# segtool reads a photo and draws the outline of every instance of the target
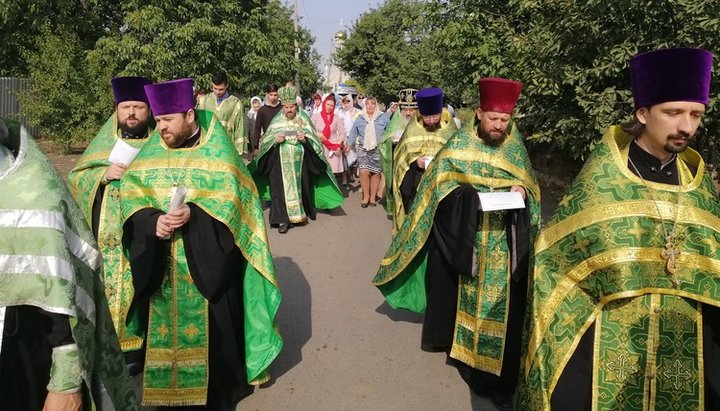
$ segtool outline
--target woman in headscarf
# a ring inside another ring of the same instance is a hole
[[[355,147],[357,153],[361,187],[363,199],[360,207],[376,206],[377,195],[381,179],[380,155],[378,145],[379,140],[388,124],[388,116],[382,114],[377,107],[377,100],[373,97],[366,97],[364,107],[361,115],[354,123],[348,137],[348,147]]]
[[[248,136],[251,132],[252,129],[254,131],[256,118],[258,110],[262,105],[262,99],[258,96],[253,96],[250,101],[250,108],[247,113],[247,118],[248,126],[247,128],[248,132]]]
[[[311,117],[312,121],[318,136],[322,140],[325,156],[340,184],[342,181],[342,174],[345,169],[342,159],[342,151],[344,147],[346,133],[343,120],[340,115],[336,115],[335,110],[335,96],[332,94],[325,94],[322,98],[322,110]]]

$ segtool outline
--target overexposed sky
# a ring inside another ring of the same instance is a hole
[[[363,12],[377,8],[384,3],[384,0],[297,0],[298,11],[300,16],[300,25],[310,30],[315,38],[315,48],[322,57],[321,68],[331,51],[334,34],[343,28],[340,23],[341,19],[346,32],[350,29]],[[285,4],[292,10],[296,0],[285,0]]]

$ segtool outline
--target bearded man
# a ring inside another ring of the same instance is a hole
[[[122,221],[120,213],[120,180],[134,159],[130,157],[121,158],[111,154],[116,147],[129,147],[130,151],[139,150],[147,141],[152,130],[149,126],[151,114],[144,86],[153,82],[145,77],[115,77],[111,82],[116,105],[116,110],[88,146],[83,155],[69,175],[69,180],[73,195],[83,211],[97,241],[103,260],[103,277],[111,315],[132,377],[141,371],[143,341],[145,333],[138,321],[129,311],[134,292],[130,267],[122,251]]]
[[[540,194],[523,141],[515,129],[508,135],[513,110],[520,94],[521,83],[505,79],[483,78],[480,82],[480,103],[476,120],[454,134],[436,155],[420,182],[414,205],[396,234],[373,282],[378,287],[392,307],[406,309],[425,314],[421,342],[422,350],[448,352],[448,362],[455,366],[472,391],[478,395],[488,395],[500,409],[510,409],[519,371],[521,334],[525,308],[531,247],[540,222]],[[480,200],[507,191],[504,196],[517,198],[514,207],[491,207]]]
[[[234,410],[238,401],[252,392],[252,386],[268,381],[267,368],[279,353],[282,343],[275,319],[280,297],[257,192],[249,174],[220,121],[210,112],[194,109],[192,78],[144,86],[157,124],[156,132],[142,149],[120,183],[121,213],[124,224],[123,246],[131,267],[134,290],[131,312],[137,312],[145,329],[142,401],[144,405],[175,406],[202,406],[215,410]]]
[[[394,210],[394,233],[400,228],[415,199],[418,185],[426,169],[431,163],[434,156],[457,130],[456,125],[448,111],[444,108],[443,99],[444,95],[441,88],[424,88],[417,92],[416,97],[419,114],[409,121],[393,153],[392,191]]]
[[[262,198],[270,201],[269,224],[283,234],[293,225],[307,222],[308,218],[314,220],[318,209],[331,209],[340,206],[344,200],[331,169],[325,157],[320,139],[316,135],[311,120],[303,110],[298,110],[296,99],[297,92],[295,88],[287,86],[279,90],[280,100],[283,106],[281,115],[277,115],[268,128],[261,143],[258,156],[250,167]]]

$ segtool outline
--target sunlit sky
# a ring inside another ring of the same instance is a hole
[[[314,46],[322,58],[321,66],[323,66],[330,53],[334,34],[342,28],[349,31],[363,12],[377,8],[384,3],[384,0],[297,0],[298,12],[300,16],[300,25],[310,30],[315,38]],[[285,0],[285,4],[292,10],[295,4],[295,0]]]

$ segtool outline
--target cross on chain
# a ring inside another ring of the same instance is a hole
[[[676,258],[680,255],[680,250],[676,249],[674,245],[670,236],[669,235],[666,239],[665,249],[661,252],[661,256],[666,260],[666,270],[671,274],[675,274],[677,266],[677,262]]]

